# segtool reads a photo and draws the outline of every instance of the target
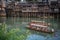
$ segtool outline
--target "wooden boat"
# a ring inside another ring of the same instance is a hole
[[[32,24],[30,23],[37,24],[46,26],[50,26],[52,24],[48,23],[44,22],[46,21],[37,21],[33,20],[29,23]]]
[[[30,21],[29,26],[26,27],[33,30],[40,31],[49,33],[53,33],[54,31],[55,30],[49,27],[47,26],[49,25],[44,22],[40,21],[41,22],[35,21],[32,22],[31,23]],[[42,23],[43,23],[43,24],[42,25]]]

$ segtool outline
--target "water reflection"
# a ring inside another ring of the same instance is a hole
[[[0,23],[6,22],[6,17],[0,17]]]
[[[13,17],[9,17],[9,18],[2,18],[2,17],[0,17],[0,21],[2,23],[2,22],[6,22],[7,26],[8,26],[7,30],[11,32],[11,30],[16,29],[18,28],[20,30],[17,32],[18,35],[17,35],[18,37],[22,35],[25,35],[24,37],[26,38],[24,40],[26,39],[26,40],[59,40],[60,39],[60,29],[59,26],[58,26],[60,23],[58,23],[58,21],[56,19],[44,19],[44,21],[48,22],[48,23],[51,23],[52,25],[51,27],[53,27],[56,31],[54,34],[42,33],[42,32],[38,32],[38,31],[30,30],[26,28],[26,26],[31,20],[41,20],[42,21],[43,19],[40,18],[19,18],[19,17],[15,17],[13,18]],[[13,36],[11,40],[13,40]],[[15,33],[15,36],[16,36],[16,33]],[[10,34],[14,36],[13,34]],[[15,30],[16,32],[17,30]],[[21,35],[20,35],[21,34]],[[18,36],[19,35],[19,36]],[[25,36],[26,36],[26,37]]]

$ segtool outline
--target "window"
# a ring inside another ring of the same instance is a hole
[[[60,10],[58,9],[54,9],[54,11],[58,12]]]
[[[25,0],[27,1],[31,2],[29,1],[35,2],[38,0]]]
[[[31,0],[25,0],[28,1],[33,1]]]
[[[42,2],[48,2],[48,0],[42,0]]]

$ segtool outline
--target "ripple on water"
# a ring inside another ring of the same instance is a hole
[[[45,37],[43,36],[38,35],[34,34],[32,34],[28,36],[26,40],[45,40]]]
[[[28,37],[26,38],[26,40],[60,40],[60,26],[59,25],[60,24],[60,21],[58,25],[58,21],[55,19],[53,20],[53,19],[44,19],[44,20],[39,18],[18,18],[18,17],[17,18],[8,18],[5,20],[5,18],[3,19],[3,18],[0,18],[0,22],[6,22],[7,25],[9,27],[7,28],[10,31],[11,29],[13,29],[13,28],[20,28],[20,30],[21,32],[20,33],[24,33],[24,32],[27,32],[25,30],[28,30],[25,28],[28,22],[29,23],[31,20],[39,20],[40,21],[40,20],[42,21],[42,20],[48,22],[48,23],[51,23],[53,28],[57,30],[59,30],[59,31],[57,31],[54,36],[53,35],[51,36],[50,34],[49,35],[44,33],[40,33],[33,30],[34,31],[30,30],[30,32],[29,33],[31,33],[31,35],[28,35]],[[40,34],[38,35],[38,34]],[[28,29],[29,30],[29,29]],[[28,33],[27,33],[28,34]],[[48,38],[48,39],[47,39]],[[25,39],[24,39],[25,40]]]

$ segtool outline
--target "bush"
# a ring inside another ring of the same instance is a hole
[[[0,40],[6,40],[6,28],[5,23],[0,23]]]

